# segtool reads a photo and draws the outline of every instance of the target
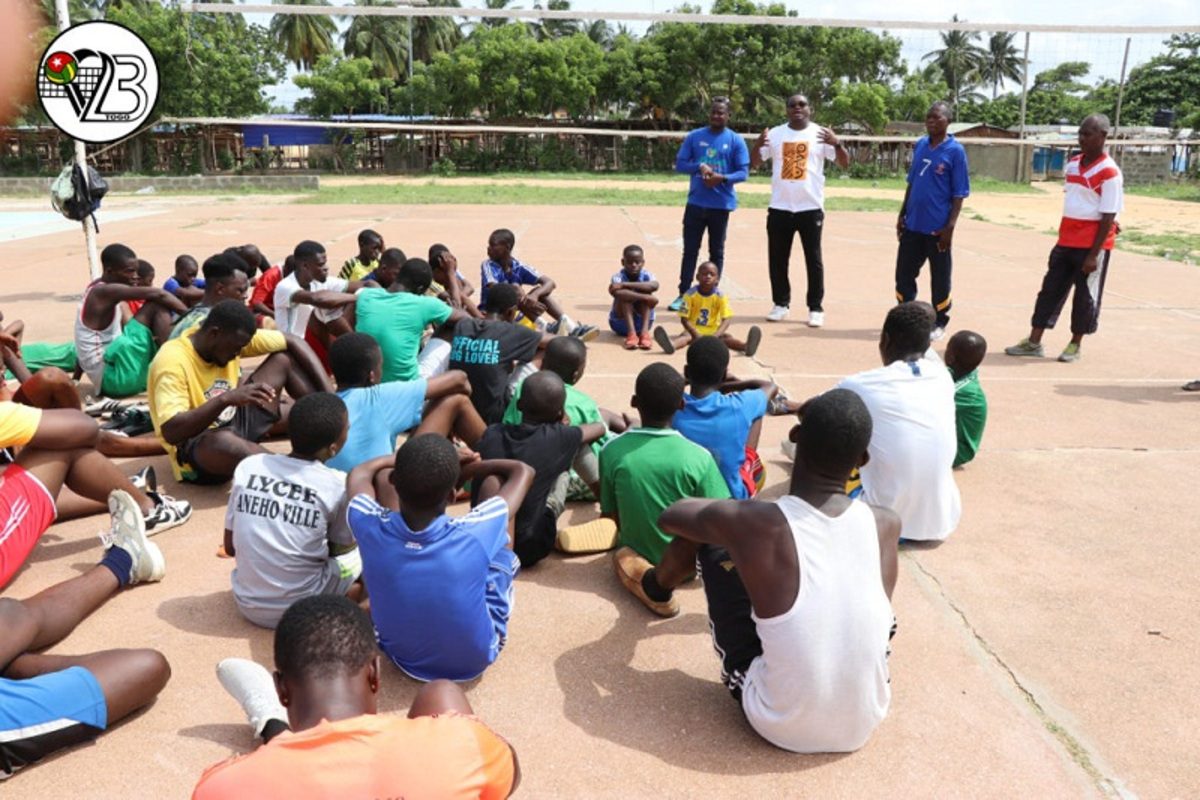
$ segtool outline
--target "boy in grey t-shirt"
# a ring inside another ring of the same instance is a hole
[[[256,455],[242,461],[235,470],[226,517],[224,545],[227,554],[238,559],[231,580],[234,598],[242,615],[255,624],[274,629],[286,609],[299,598],[322,594],[338,594],[360,599],[362,560],[344,519],[345,473],[324,465],[346,442],[349,419],[342,399],[330,393],[315,393],[298,400],[288,420],[292,451],[287,455],[268,453]]]

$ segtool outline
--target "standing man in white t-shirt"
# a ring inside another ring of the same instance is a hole
[[[953,379],[936,354],[928,348],[936,317],[932,307],[924,302],[905,302],[894,307],[886,317],[879,343],[883,366],[843,378],[836,388],[850,389],[861,397],[874,421],[867,462],[860,470],[864,499],[870,504],[892,509],[902,520],[902,536],[909,540],[938,541],[946,539],[957,526],[961,516],[961,498],[951,470],[957,450],[956,416]]]
[[[823,302],[824,288],[821,239],[824,216],[824,160],[834,160],[842,168],[849,167],[849,154],[831,129],[810,124],[811,108],[806,95],[796,94],[787,99],[788,123],[763,131],[751,153],[751,167],[755,168],[768,159],[773,161],[772,192],[767,219],[770,279],[774,306],[767,317],[768,321],[781,321],[788,316],[791,297],[789,266],[794,236],[799,233],[806,263],[808,322],[809,327],[821,327],[824,322]]]

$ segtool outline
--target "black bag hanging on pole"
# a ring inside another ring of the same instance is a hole
[[[94,215],[109,188],[107,183],[94,168],[88,165],[87,182],[80,166],[76,164],[63,170],[53,183],[51,189],[52,206],[67,218],[78,221],[83,221],[90,217],[98,233],[98,224]]]

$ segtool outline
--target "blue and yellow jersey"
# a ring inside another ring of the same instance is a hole
[[[723,321],[734,314],[728,300],[718,288],[707,296],[701,293],[698,286],[693,286],[684,295],[685,302],[680,311],[681,317],[686,318],[696,328],[700,335],[713,335]]]

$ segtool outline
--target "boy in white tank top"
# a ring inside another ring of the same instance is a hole
[[[663,512],[658,524],[675,537],[658,566],[644,575],[642,587],[646,604],[660,602],[696,568],[703,578],[715,646],[722,659],[722,678],[756,731],[775,746],[798,752],[849,752],[862,746],[886,714],[891,697],[887,665],[888,643],[895,624],[889,600],[896,581],[900,520],[894,512],[849,499],[844,488],[851,469],[866,463],[872,425],[866,406],[852,391],[835,389],[810,401],[801,424],[791,431],[798,450],[789,493],[776,502],[680,500]]]

